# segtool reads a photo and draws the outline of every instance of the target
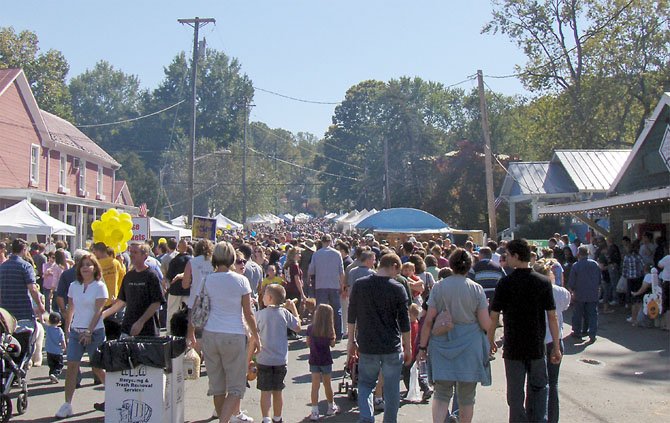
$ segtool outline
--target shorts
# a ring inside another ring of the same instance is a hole
[[[287,365],[275,366],[269,366],[257,364],[257,388],[261,391],[280,391],[285,388],[284,379],[287,373]]]
[[[475,405],[475,398],[477,382],[466,382],[444,381],[435,381],[434,386],[434,398],[448,404],[452,397],[455,387],[458,399],[458,404],[461,406]]]
[[[330,375],[332,372],[332,365],[311,365],[310,363],[310,372],[313,373],[319,373],[325,375]]]
[[[80,362],[83,356],[84,352],[86,352],[90,358],[99,346],[106,340],[105,335],[105,329],[103,328],[97,329],[92,332],[91,341],[87,346],[83,345],[79,340],[79,335],[83,330],[71,328],[68,335],[67,352],[67,362]]]
[[[202,344],[209,384],[208,395],[231,395],[243,399],[246,389],[247,373],[247,365],[246,336],[241,334],[230,334],[215,332],[203,331]]]

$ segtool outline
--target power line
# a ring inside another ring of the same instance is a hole
[[[287,95],[281,94],[277,92],[269,90],[257,86],[253,86],[254,89],[260,91],[273,95],[283,98],[288,99],[299,102],[312,104],[327,105],[338,105],[342,102],[333,102],[325,101],[309,100],[295,97]]]
[[[294,144],[299,148],[322,157],[328,160],[354,168],[361,170],[363,170],[363,168],[359,166],[348,163],[329,157],[324,154],[300,145],[299,143]],[[262,127],[257,124],[251,124],[255,127],[275,137],[280,140],[284,141],[291,144],[294,142],[282,137],[267,129]]]
[[[182,100],[178,102],[165,108],[155,112],[145,115],[134,118],[113,122],[98,124],[74,125],[79,128],[88,128],[109,126],[114,125],[132,122],[147,118],[161,113],[177,106],[186,100]]]
[[[248,146],[248,149],[260,155],[264,155],[266,158],[278,161],[279,162],[305,170],[311,171],[313,172],[330,176],[337,178],[341,178],[355,181],[359,181],[359,179],[347,176],[334,174],[324,171],[317,170],[300,165],[278,158],[272,156],[266,153],[260,152]]]

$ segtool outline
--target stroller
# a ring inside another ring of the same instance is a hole
[[[345,394],[346,392],[348,398],[352,401],[356,401],[358,396],[357,381],[358,383],[358,357],[355,356],[348,359],[344,369],[344,373],[341,381],[338,386],[338,394]]]
[[[26,377],[36,340],[35,321],[25,320],[18,321],[6,310],[0,307],[0,423],[6,423],[12,416],[11,388],[18,385],[19,391],[16,397],[16,409],[18,414],[24,414],[28,406],[28,391]]]

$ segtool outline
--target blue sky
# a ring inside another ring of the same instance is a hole
[[[17,31],[28,29],[37,32],[42,50],[53,48],[63,52],[71,67],[69,78],[93,67],[98,60],[107,60],[118,69],[138,76],[145,88],[155,88],[163,77],[163,69],[179,51],[191,52],[193,37],[192,28],[178,23],[177,18],[213,17],[217,22],[200,29],[208,45],[240,60],[243,70],[258,87],[299,98],[331,102],[341,101],[347,89],[365,79],[387,80],[404,76],[415,76],[449,85],[463,80],[480,68],[488,75],[506,75],[512,73],[516,64],[524,64],[524,54],[504,36],[480,34],[481,28],[490,19],[492,7],[489,0],[337,0],[251,0],[187,1],[121,0],[106,2],[76,0],[56,1],[21,0],[5,4],[0,15],[0,26],[13,26]],[[257,91],[252,119],[295,132],[306,131],[321,137],[330,123],[335,106],[308,104],[289,100]],[[488,79],[487,83],[492,89],[505,94],[526,94],[516,79]],[[474,87],[477,82],[468,82],[460,86],[467,89]]]

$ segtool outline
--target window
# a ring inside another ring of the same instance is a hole
[[[84,160],[80,160],[79,173],[79,178],[78,176],[79,184],[79,195],[85,196],[86,194],[86,163]]]
[[[59,188],[64,191],[67,187],[67,155],[65,154],[61,154],[60,158],[59,181]]]
[[[97,180],[97,196],[100,197],[103,195],[103,178],[104,174],[102,166],[98,165]]]
[[[31,144],[31,153],[30,176],[30,185],[37,185],[39,182],[39,165],[40,145]]]

